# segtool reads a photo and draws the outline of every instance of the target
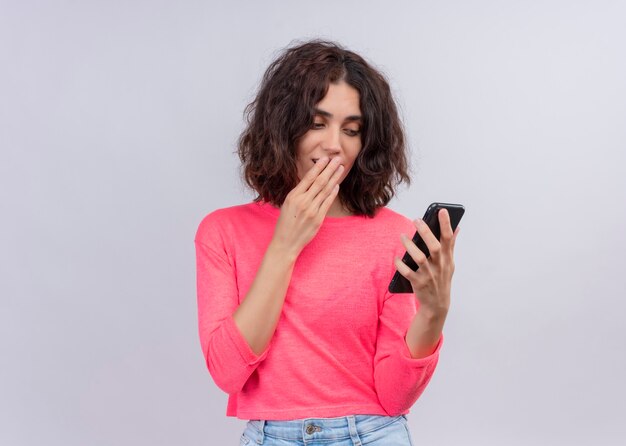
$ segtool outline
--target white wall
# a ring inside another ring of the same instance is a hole
[[[404,117],[413,155],[414,183],[389,206],[415,219],[431,201],[461,202],[467,208],[457,246],[452,308],[446,324],[446,342],[435,378],[408,415],[416,445],[623,445],[626,386],[625,278],[626,104],[626,3],[618,1],[513,1],[279,2],[143,1],[0,1],[0,360],[0,445],[235,445],[246,421],[225,417],[226,398],[206,372],[197,336],[193,237],[199,220],[213,209],[251,200],[239,179],[235,143],[242,126],[242,113],[268,63],[295,38],[324,37],[337,40],[371,60],[388,75]]]

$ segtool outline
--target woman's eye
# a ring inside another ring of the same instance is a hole
[[[357,136],[360,132],[360,130],[348,129],[346,129],[345,133],[350,136]]]
[[[323,128],[324,124],[322,123],[314,122],[312,126],[312,128],[317,129]]]

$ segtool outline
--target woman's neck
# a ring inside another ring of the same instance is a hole
[[[344,217],[354,215],[345,207],[344,207],[339,197],[337,196],[327,212],[325,216],[332,217]]]

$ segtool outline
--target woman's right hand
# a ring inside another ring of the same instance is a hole
[[[328,157],[323,157],[318,160],[294,189],[288,193],[281,208],[281,212],[276,225],[272,242],[298,256],[302,250],[316,235],[328,210],[337,196],[339,189],[338,183],[344,168],[339,162],[339,158],[334,158],[330,163]]]

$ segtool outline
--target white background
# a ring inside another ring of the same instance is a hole
[[[626,4],[621,1],[329,1],[303,2],[29,1],[0,1],[0,445],[236,445],[246,421],[225,417],[227,396],[213,383],[203,361],[197,333],[194,234],[201,217],[215,209],[252,200],[240,179],[235,143],[243,124],[242,111],[252,98],[265,67],[292,41],[315,37],[334,39],[364,56],[387,74],[402,113],[412,153],[413,181],[388,206],[412,218],[420,217],[431,201],[459,202],[467,208],[457,246],[452,308],[445,326],[446,340],[434,379],[408,415],[414,441],[418,445],[618,445],[626,438],[625,278]]]

